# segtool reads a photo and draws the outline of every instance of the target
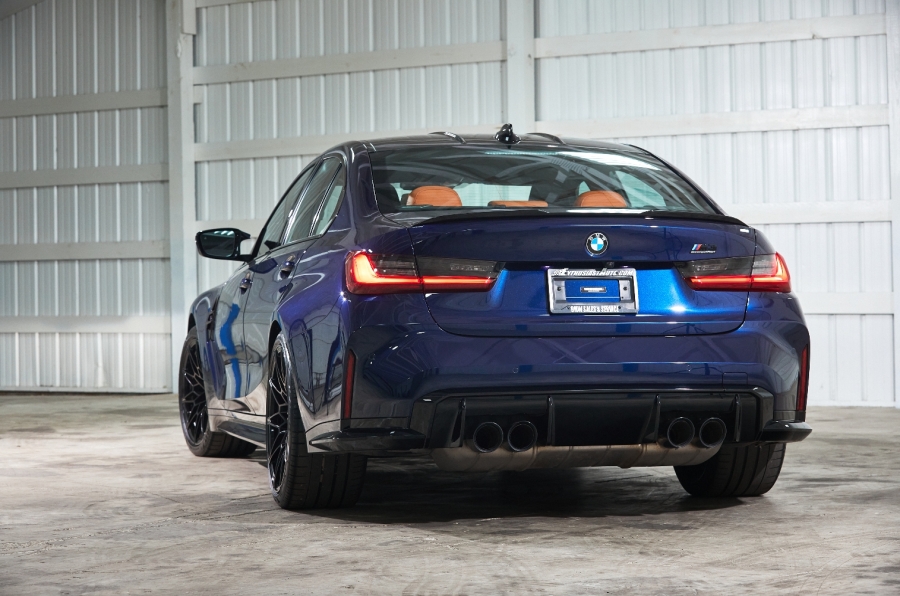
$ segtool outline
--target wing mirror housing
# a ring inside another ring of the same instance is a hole
[[[198,232],[195,238],[198,251],[201,256],[213,259],[240,261],[245,262],[250,260],[250,254],[241,254],[241,245],[243,241],[251,238],[250,234],[235,228],[220,228]]]

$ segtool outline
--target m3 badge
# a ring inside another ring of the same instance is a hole
[[[717,250],[717,246],[713,244],[694,244],[691,250],[691,254],[714,254]]]

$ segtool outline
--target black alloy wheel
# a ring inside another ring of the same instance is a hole
[[[192,326],[185,341],[180,362],[178,387],[180,419],[184,437],[190,451],[195,455],[203,457],[243,457],[249,455],[256,449],[256,445],[224,433],[210,430],[209,415],[199,343],[196,328]]]
[[[299,409],[288,347],[283,335],[279,335],[270,351],[266,422],[267,467],[271,492],[276,503],[284,509],[334,508],[354,505],[361,494],[367,462],[366,456],[351,454],[308,453],[305,430]]]
[[[195,335],[189,338],[185,345],[186,359],[182,368],[180,379],[180,397],[179,402],[182,426],[185,438],[189,445],[197,446],[201,443],[208,429],[208,412],[198,343]]]

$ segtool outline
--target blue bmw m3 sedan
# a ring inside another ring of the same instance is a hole
[[[506,124],[496,136],[462,136],[450,133],[343,143],[315,159],[288,188],[256,239],[235,228],[207,230],[196,235],[201,255],[243,263],[225,283],[200,295],[192,306],[180,367],[179,398],[182,429],[189,449],[198,456],[237,457],[265,448],[270,490],[279,506],[289,509],[350,506],[361,494],[368,456],[419,455],[432,458],[441,470],[465,472],[599,466],[673,466],[680,484],[692,495],[711,497],[758,496],[775,485],[788,443],[803,440],[812,430],[805,422],[810,337],[784,260],[759,231],[728,215],[687,176],[650,152],[628,145],[516,133]]]

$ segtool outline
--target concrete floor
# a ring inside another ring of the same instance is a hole
[[[192,457],[182,442],[174,396],[0,396],[0,594],[240,593],[245,594],[763,594],[899,594],[900,585],[900,409],[812,409],[809,418],[815,432],[806,442],[790,446],[779,483],[766,497],[715,501],[690,498],[682,491],[671,469],[597,469],[477,475],[442,474],[431,463],[413,460],[371,460],[363,499],[355,509],[298,513],[279,510],[268,493],[262,454],[241,461]]]

